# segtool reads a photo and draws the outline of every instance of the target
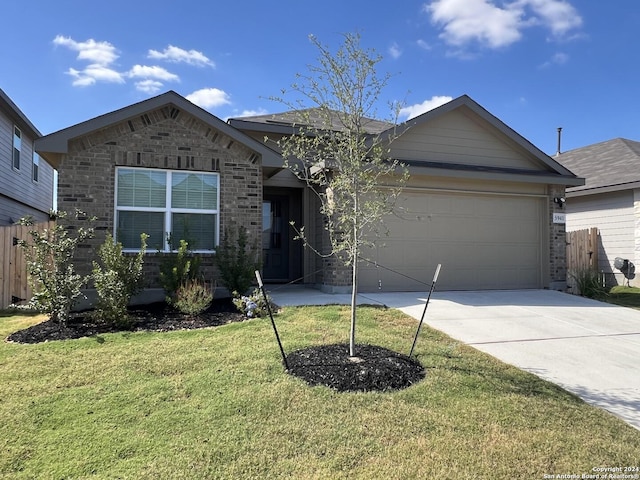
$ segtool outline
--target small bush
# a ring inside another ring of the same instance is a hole
[[[245,229],[233,226],[226,230],[221,244],[217,249],[215,258],[220,274],[222,284],[227,288],[229,292],[237,292],[241,295],[246,293],[254,282],[255,278],[255,271],[260,269],[260,264],[258,247],[256,240],[249,246],[247,233]]]
[[[63,225],[67,212],[51,212],[58,219],[53,229],[46,229],[41,232],[34,230],[29,231],[31,243],[21,239],[18,243],[23,250],[25,257],[29,276],[28,280],[34,292],[29,304],[34,309],[47,314],[53,322],[66,325],[72,308],[82,294],[81,289],[86,284],[90,277],[77,274],[73,262],[73,258],[76,247],[87,239],[94,237],[94,229],[93,224],[95,217],[88,218],[84,212],[76,209],[75,214],[76,220],[87,222],[87,226],[80,227],[75,231],[75,235],[70,235],[70,231]],[[32,217],[24,217],[19,221],[19,225],[34,226]]]
[[[585,269],[587,268],[569,272],[569,276],[575,281],[579,294],[585,297],[595,299],[605,297],[607,294],[607,289],[599,273],[592,269]]]
[[[239,295],[237,291],[233,293],[233,302],[237,309],[244,315],[249,318],[263,317],[268,315],[267,301],[273,313],[275,310],[275,305],[268,295],[266,301],[260,289],[256,287],[250,295]]]
[[[173,304],[177,290],[183,285],[193,280],[197,277],[200,263],[199,258],[195,257],[190,251],[188,247],[188,242],[184,240],[180,240],[180,244],[176,254],[168,254],[164,257],[160,267],[160,281],[165,291],[167,303]]]
[[[173,303],[174,306],[182,313],[194,316],[204,312],[211,304],[214,296],[211,290],[203,281],[197,280],[190,280],[177,289]]]
[[[98,253],[102,264],[93,261],[93,274],[94,284],[98,298],[98,303],[96,309],[96,314],[101,321],[124,328],[131,326],[127,310],[131,297],[141,290],[143,283],[143,263],[148,235],[142,233],[141,238],[141,247],[139,252],[133,257],[124,256],[122,252],[122,243],[114,241],[113,237],[108,234]]]

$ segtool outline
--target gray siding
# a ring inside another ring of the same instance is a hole
[[[622,274],[613,268],[614,258],[619,257],[634,260],[635,241],[634,237],[635,227],[633,190],[617,192],[607,193],[582,197],[572,197],[567,200],[567,232],[595,227],[599,229],[600,236],[599,257],[599,269],[609,274],[615,273],[618,283],[622,283]]]
[[[15,220],[21,216],[38,212],[45,216],[52,207],[53,197],[54,170],[44,159],[40,159],[39,166],[39,182],[32,182],[32,166],[34,138],[29,137],[28,133],[22,128],[21,163],[19,172],[13,169],[13,137],[14,121],[0,110],[0,195],[3,199],[0,203],[0,225],[5,225],[11,223],[10,219]]]

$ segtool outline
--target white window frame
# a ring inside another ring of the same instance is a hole
[[[22,154],[22,133],[20,129],[14,124],[14,130],[12,140],[12,153],[11,157],[12,167],[15,171],[20,171],[20,167]],[[18,164],[16,168],[16,150],[18,154]],[[19,141],[19,146],[16,148],[16,137]]]
[[[168,241],[169,234],[172,230],[172,213],[212,214],[216,216],[214,248],[219,245],[220,237],[220,174],[216,172],[199,171],[191,170],[175,170],[148,168],[121,166],[123,167],[116,167],[114,193],[114,213],[113,238],[117,238],[118,212],[122,211],[147,212],[164,213],[164,230],[163,249],[160,251],[164,253],[176,252],[179,245],[179,239],[173,242],[173,250]],[[166,175],[165,207],[130,207],[118,206],[118,184],[119,170],[133,170],[146,171],[155,173],[162,172]],[[172,175],[175,173],[183,174],[187,173],[211,175],[217,177],[216,209],[203,209],[171,208],[171,195]],[[193,250],[194,253],[215,253],[215,248],[210,250],[207,249]],[[140,249],[122,248],[126,252],[136,252]]]

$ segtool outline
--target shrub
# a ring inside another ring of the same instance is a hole
[[[74,215],[77,220],[88,222],[89,226],[78,228],[73,236],[63,224],[64,220],[67,216],[66,212],[52,212],[52,216],[57,217],[57,221],[53,229],[35,230],[30,230],[31,243],[24,240],[17,241],[24,253],[29,275],[29,282],[34,292],[29,304],[32,308],[49,315],[50,319],[54,322],[66,325],[72,308],[82,294],[81,289],[87,282],[90,276],[79,275],[75,270],[73,263],[73,258],[76,247],[87,239],[92,238],[94,234],[93,224],[95,217],[88,218],[83,211],[76,210]],[[24,216],[19,222],[20,225],[33,226],[33,218]]]
[[[215,258],[219,269],[222,284],[226,287],[229,292],[239,292],[241,295],[246,293],[254,282],[255,276],[255,271],[260,269],[260,264],[257,240],[249,246],[247,233],[245,229],[232,226],[226,230],[221,244],[217,249]]]
[[[244,315],[249,318],[265,317],[264,316],[268,315],[267,301],[273,313],[276,306],[268,295],[266,302],[261,290],[256,287],[250,295],[239,295],[237,291],[233,291],[233,302],[237,309]]]
[[[211,304],[214,296],[210,288],[203,281],[197,280],[189,280],[176,291],[173,303],[176,308],[182,313],[192,316],[198,315],[207,309]]]
[[[136,255],[131,257],[122,255],[122,243],[116,242],[109,233],[99,250],[99,255],[102,265],[97,262],[93,261],[93,274],[94,284],[98,297],[96,313],[100,320],[121,327],[128,327],[130,323],[127,308],[132,296],[141,290],[143,283],[143,263],[148,235],[142,233],[140,250]]]
[[[173,304],[176,292],[183,285],[197,277],[200,262],[198,258],[191,253],[188,247],[188,241],[181,240],[176,254],[169,254],[164,257],[160,267],[160,281],[166,293],[166,299],[168,303]]]
[[[601,298],[607,295],[607,289],[598,272],[592,269],[584,268],[569,273],[569,276],[575,281],[579,294],[585,297],[594,299]]]

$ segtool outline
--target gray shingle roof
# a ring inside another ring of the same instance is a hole
[[[234,126],[238,126],[243,124],[243,122],[254,123],[272,126],[274,129],[283,128],[290,129],[297,124],[301,126],[306,121],[308,125],[314,128],[339,131],[345,129],[340,120],[340,116],[339,112],[332,111],[330,116],[331,124],[327,125],[326,120],[328,115],[323,115],[320,108],[308,108],[310,109],[295,110],[279,113],[229,119],[229,123]],[[363,128],[366,133],[375,135],[383,132],[394,126],[393,123],[383,121],[370,118],[364,118]]]
[[[26,116],[10,98],[1,88],[0,91],[0,109],[5,111],[10,118],[19,125],[22,130],[28,131],[30,137],[37,138],[42,136],[38,129],[36,128]]]
[[[569,188],[568,193],[574,192],[582,194],[593,193],[599,193],[605,190],[622,190],[635,187],[636,182],[640,182],[640,142],[619,138],[591,145],[566,152],[554,157],[557,161],[576,174],[586,179],[585,185]]]

